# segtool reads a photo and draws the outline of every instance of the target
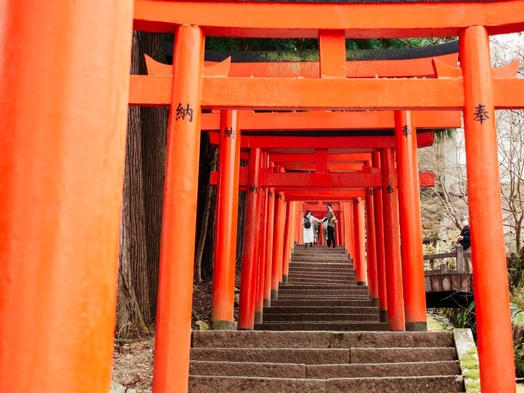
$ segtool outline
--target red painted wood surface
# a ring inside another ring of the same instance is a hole
[[[481,26],[467,28],[460,36],[461,42],[460,46],[465,88],[466,104],[464,110],[467,168],[467,178],[471,234],[475,308],[480,366],[481,390],[487,392],[516,392],[511,323],[509,305],[508,284],[503,227],[494,223],[502,223],[501,199],[497,149],[493,88],[491,75],[488,32]]]
[[[193,109],[193,120],[190,112],[177,120],[177,113],[174,109],[169,117],[163,209],[158,298],[156,323],[153,392],[165,392],[170,391],[187,392],[188,386],[191,316],[192,318],[193,270],[194,261],[196,222],[196,205],[198,186],[196,180],[198,176],[200,138],[198,134],[199,124],[201,84],[201,72],[203,59],[204,37],[201,29],[194,26],[181,26],[177,31],[175,43],[175,53],[178,60],[173,85],[172,107],[176,108],[182,102],[186,108]],[[180,223],[184,223],[185,230],[181,231]]]

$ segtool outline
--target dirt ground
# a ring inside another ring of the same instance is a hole
[[[115,339],[113,361],[113,380],[128,388],[136,389],[139,392],[150,392],[152,384],[153,356],[154,342],[154,336],[136,337],[133,338],[121,337]],[[212,282],[204,282],[194,286],[192,328],[195,329],[201,321],[208,325],[211,317],[212,299]],[[237,308],[235,308],[235,315],[237,312]]]

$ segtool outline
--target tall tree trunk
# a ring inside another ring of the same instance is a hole
[[[156,312],[156,304],[163,184],[165,165],[165,143],[167,128],[167,108],[141,108],[135,107],[129,109],[129,119],[124,180],[120,243],[118,303],[117,304],[117,332],[127,336],[135,325],[144,333],[149,333],[147,326],[151,323]],[[154,57],[159,52],[161,35],[138,32],[134,32],[131,65],[131,74],[146,74],[143,57],[144,52]]]
[[[205,201],[203,216],[198,244],[195,261],[195,280],[198,285],[202,282],[202,258],[204,250],[207,234],[210,213],[211,211],[211,205],[213,194],[215,187],[210,184],[208,179]],[[211,164],[211,171],[216,171],[217,166],[218,154],[218,149],[213,147],[213,160]]]
[[[162,211],[166,156],[167,128],[169,111],[167,107],[141,107],[142,135],[142,155],[144,196],[145,220],[148,266],[147,270],[149,281],[149,291],[151,315],[156,315],[156,307],[157,303],[161,229],[162,225]],[[140,41],[140,74],[147,74],[143,54],[147,54],[157,61],[166,62],[160,44],[165,35],[161,34],[140,32],[138,34]]]
[[[151,319],[149,304],[146,249],[145,236],[143,196],[142,190],[140,121],[138,108],[130,108],[128,118],[128,128],[122,209],[120,241],[119,266],[119,283],[117,303],[117,318],[116,325],[118,333],[128,336],[132,326],[136,326],[144,333],[149,333],[146,325]]]

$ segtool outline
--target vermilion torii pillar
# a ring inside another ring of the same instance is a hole
[[[427,331],[425,286],[422,241],[422,233],[419,178],[416,139],[416,130],[411,111],[395,111],[395,118],[396,122],[395,129],[399,207],[401,237],[402,273],[403,281],[406,330],[413,331]]]
[[[391,149],[384,149],[381,153],[381,164],[383,180],[383,212],[385,253],[386,261],[386,274],[388,310],[388,325],[390,331],[405,331],[404,301],[402,290],[402,279],[401,260],[399,238],[399,223],[397,193],[394,159],[394,151]]]
[[[272,298],[272,281],[273,259],[274,237],[275,211],[275,190],[271,186],[268,191],[267,208],[266,233],[266,247],[264,289],[264,306],[270,306],[270,302]]]
[[[284,230],[284,241],[282,269],[282,282],[287,283],[288,281],[290,258],[291,256],[292,240],[294,228],[294,213],[295,202],[286,202],[286,209],[285,219],[283,220]]]
[[[255,306],[255,323],[262,323],[263,310],[264,304],[264,288],[265,284],[266,262],[266,230],[268,190],[264,187],[261,187],[260,213],[259,238],[257,273],[257,294]],[[262,156],[263,168],[267,160],[267,154],[262,152]]]
[[[168,127],[167,156],[164,192],[158,298],[156,328],[153,385],[153,392],[166,392],[170,391],[187,392],[189,371],[187,367],[179,367],[180,361],[184,364],[189,363],[190,331],[192,312],[193,277],[195,237],[187,235],[196,233],[196,216],[197,184],[195,180],[198,176],[200,134],[200,99],[202,90],[201,77],[203,67],[204,37],[202,30],[196,26],[181,25],[177,30],[175,36],[175,63],[173,70],[171,108]],[[185,231],[180,231],[180,223],[184,223]]]
[[[386,268],[385,246],[384,237],[383,201],[382,188],[378,187],[373,189],[374,205],[374,215],[376,232],[376,248],[377,270],[377,281],[378,289],[380,322],[388,322],[388,312],[387,291]],[[373,152],[372,167],[380,169],[381,153],[379,152]]]
[[[502,223],[501,201],[498,162],[493,83],[490,63],[489,38],[486,29],[480,26],[475,26],[463,30],[460,35],[460,44],[461,64],[464,81],[464,115],[467,167],[467,180],[471,227],[474,290],[480,370],[481,388],[483,392],[516,392],[512,334],[509,304],[507,271],[503,229],[501,225],[489,225],[489,223]]]
[[[258,255],[257,256],[260,218],[260,179],[261,151],[258,147],[250,150],[249,159],[249,168],[248,187],[246,201],[244,244],[243,250],[239,304],[239,308],[238,329],[253,329],[254,325],[257,275]]]
[[[373,188],[369,188],[366,193],[366,229],[367,259],[368,287],[368,292],[374,307],[379,305],[377,269],[376,246],[376,232],[374,211]]]
[[[0,183],[0,392],[107,392],[110,386],[116,304],[119,230],[124,167],[132,24],[133,0],[116,0],[109,5],[103,0],[73,2],[65,0],[51,2],[6,0],[1,4],[0,51]],[[28,50],[21,56],[21,48]]]
[[[217,215],[213,288],[213,299],[211,325],[213,330],[233,330],[234,314],[234,297],[236,258],[236,248],[238,205],[239,170],[240,158],[240,131],[238,127],[238,111],[223,111],[221,119],[221,138],[219,148],[219,177],[217,201]]]
[[[272,256],[271,287],[271,300],[278,300],[278,293],[279,283],[282,282],[282,256],[283,252],[284,230],[282,223],[285,217],[285,206],[284,193],[280,192],[276,192],[275,201],[274,224],[272,230],[274,234]]]
[[[354,217],[355,250],[355,254],[354,256],[356,273],[357,285],[367,285],[367,273],[365,255],[365,225],[363,204],[363,200],[360,198],[355,198],[353,207]]]

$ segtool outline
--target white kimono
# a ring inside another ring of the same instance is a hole
[[[319,220],[311,214],[309,214],[308,217],[311,223],[311,224],[310,228],[305,228],[303,224],[304,236],[304,244],[313,243],[315,239],[314,232],[314,223],[316,222],[320,222],[320,220]]]

